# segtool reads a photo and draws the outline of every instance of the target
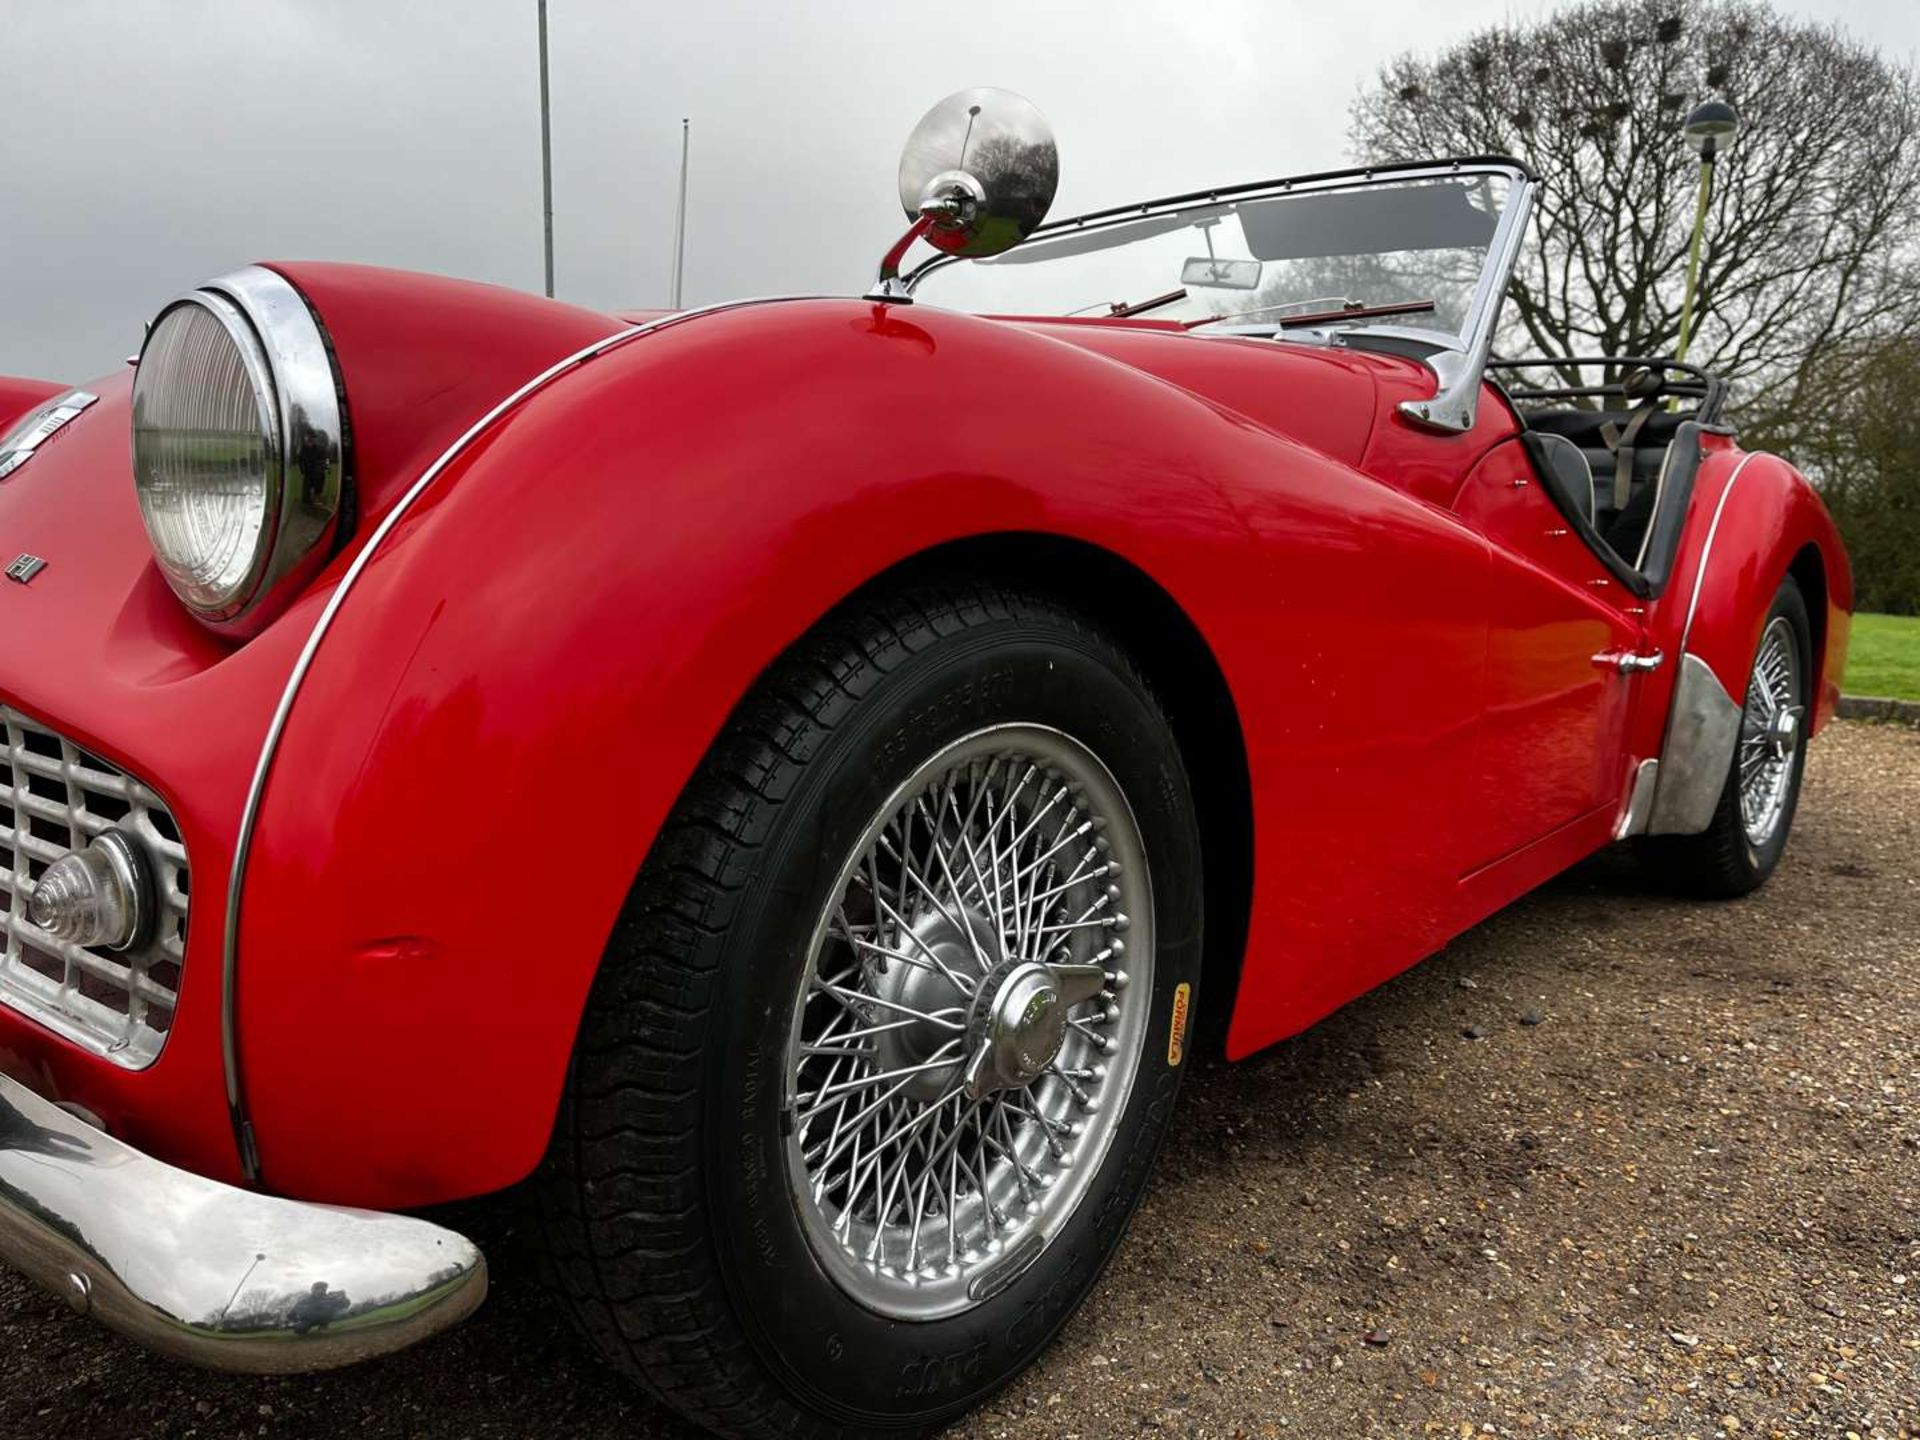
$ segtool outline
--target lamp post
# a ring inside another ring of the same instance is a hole
[[[1740,119],[1733,106],[1723,101],[1709,100],[1694,108],[1683,120],[1682,130],[1686,143],[1701,157],[1696,211],[1691,239],[1677,355],[1678,361],[1686,358],[1692,333],[1694,297],[1697,285],[1702,240],[1711,192],[1713,169],[1717,155],[1731,144],[1739,129]]]
[[[554,255],[548,45],[547,0],[537,0],[538,34],[544,247],[544,293],[549,298],[554,297]]]
[[[690,118],[682,118],[682,150],[675,224],[670,307],[676,311],[682,308],[688,173],[690,145]]]

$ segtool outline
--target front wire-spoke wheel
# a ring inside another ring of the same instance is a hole
[[[731,1435],[900,1436],[928,1433],[985,1397],[1030,1362],[1086,1295],[1125,1230],[1169,1125],[1200,976],[1201,898],[1198,826],[1178,743],[1153,691],[1115,639],[1049,597],[955,579],[880,597],[827,618],[743,699],[652,847],[594,981],[541,1185],[541,1224],[562,1298],[598,1350],[691,1419]]]
[[[1153,910],[1143,843],[1130,807],[1106,767],[1080,742],[1046,726],[1014,723],[990,727],[950,745],[916,769],[874,817],[843,864],[820,921],[795,1007],[787,1061],[788,1178],[813,1251],[849,1295],[880,1314],[911,1321],[951,1315],[988,1299],[1035,1260],[1083,1195],[1111,1143],[1139,1065],[1154,972]]]

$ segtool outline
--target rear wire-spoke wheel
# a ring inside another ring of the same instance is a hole
[[[589,999],[538,1200],[559,1292],[596,1348],[688,1417],[730,1435],[907,1435],[939,1427],[1020,1372],[1075,1310],[1126,1229],[1170,1120],[1199,980],[1201,901],[1197,824],[1178,746],[1152,691],[1115,640],[1047,597],[957,579],[875,599],[832,615],[771,668],[733,715],[657,838],[616,927]]]
[[[1804,688],[1796,640],[1790,620],[1783,614],[1772,617],[1763,634],[1749,683],[1742,715],[1737,764],[1741,820],[1748,840],[1755,847],[1765,846],[1777,831],[1786,812],[1798,756],[1798,743],[1805,716]]]
[[[1731,898],[1750,893],[1767,879],[1783,855],[1795,810],[1804,767],[1812,658],[1811,629],[1804,600],[1796,582],[1788,577],[1779,589],[1761,630],[1744,697],[1737,741],[1719,802],[1707,830],[1697,835],[1653,836],[1639,842],[1641,856],[1656,879],[1676,889],[1710,898]]]
[[[952,1315],[988,1298],[1032,1259],[1079,1201],[1111,1142],[1143,1050],[1153,971],[1152,900],[1142,842],[1129,806],[1105,767],[1078,741],[1045,727],[1009,724],[972,734],[921,765],[873,820],[845,864],[821,921],[795,1014],[787,1066],[788,1174],[810,1243],[827,1270],[854,1299],[883,1315],[910,1320]]]

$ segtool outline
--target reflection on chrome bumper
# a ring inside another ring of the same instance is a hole
[[[170,1167],[102,1133],[5,1076],[0,1076],[0,1257],[84,1312],[154,1351],[222,1370],[274,1373],[327,1369],[394,1351],[444,1330],[472,1312],[486,1294],[486,1263],[475,1245],[447,1229],[409,1217],[302,1203],[234,1188]]]

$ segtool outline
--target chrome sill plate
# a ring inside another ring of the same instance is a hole
[[[227,1186],[169,1166],[83,1122],[12,1079],[0,1075],[0,1257],[73,1306],[149,1349],[208,1368],[253,1373],[292,1373],[335,1368],[401,1349],[456,1324],[482,1303],[488,1282],[485,1260],[470,1240],[429,1222],[403,1216],[302,1203]]]

